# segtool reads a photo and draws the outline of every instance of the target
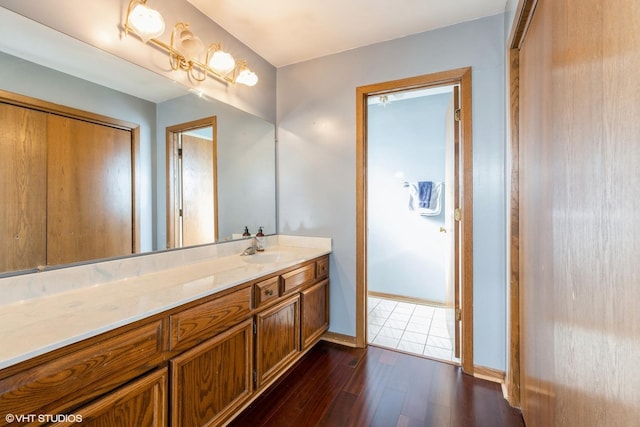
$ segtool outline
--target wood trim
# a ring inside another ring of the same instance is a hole
[[[513,406],[519,406],[520,402],[520,344],[519,275],[519,182],[519,50],[512,48],[509,52],[510,98],[510,130],[511,168],[510,221],[509,225],[510,231],[509,253],[510,271],[510,278],[508,298],[509,302],[509,311],[508,328],[509,340],[508,369],[506,381],[507,401]]]
[[[473,376],[476,378],[484,379],[495,383],[504,384],[505,380],[505,373],[504,371],[492,368],[481,366],[476,365],[474,368],[474,372]]]
[[[354,348],[358,347],[356,337],[338,333],[332,332],[326,332],[320,337],[320,341],[321,340],[349,347]]]
[[[412,303],[440,307],[447,307],[447,304],[439,302],[432,301],[425,299],[418,298],[392,294],[372,291],[368,291],[368,296],[371,296],[380,298]]]
[[[356,90],[356,285],[356,332],[355,343],[357,348],[363,348],[367,346],[367,321],[366,317],[367,311],[367,250],[367,217],[366,213],[367,175],[367,130],[368,126],[367,115],[367,105],[368,88],[359,86]]]
[[[213,130],[212,140],[213,150],[213,157],[212,164],[214,180],[213,191],[213,195],[214,205],[213,210],[214,220],[214,240],[219,241],[218,200],[218,176],[217,171],[218,167],[217,128],[217,116],[211,116],[205,118],[166,127],[165,132],[165,156],[166,198],[166,228],[167,248],[176,248],[175,230],[177,226],[176,222],[177,218],[175,198],[176,172],[175,156],[176,150],[173,139],[173,134],[205,127],[212,126]]]
[[[176,167],[174,163],[175,159],[174,154],[176,150],[173,139],[173,133],[167,127],[165,130],[165,183],[166,205],[166,248],[176,248],[175,238],[176,220],[174,207],[175,205],[175,171]]]
[[[461,188],[462,195],[460,208],[462,212],[460,249],[461,253],[461,283],[462,320],[462,355],[461,362],[463,370],[471,375],[474,371],[473,356],[473,252],[473,187],[472,126],[472,101],[471,68],[466,68],[459,78],[461,101],[461,130],[460,141],[461,147],[460,152],[462,167],[459,171],[462,175]]]
[[[462,192],[461,203],[462,217],[461,226],[462,242],[461,246],[462,314],[462,366],[464,371],[471,374],[474,370],[473,359],[473,200],[472,189],[473,185],[472,132],[472,111],[471,68],[467,67],[437,73],[363,86],[356,88],[356,303],[356,347],[363,347],[367,346],[367,327],[366,323],[367,301],[367,286],[366,267],[367,263],[366,242],[366,233],[367,227],[366,214],[367,134],[367,99],[368,95],[389,93],[400,90],[433,87],[455,84],[461,84],[461,156]]]
[[[212,120],[213,130],[212,137],[213,153],[212,166],[213,170],[212,173],[215,178],[213,189],[214,194],[213,195],[214,204],[213,211],[214,219],[213,217],[214,225],[214,237],[215,241],[219,241],[219,232],[218,209],[218,173],[217,175],[218,167],[218,162],[217,129],[217,117],[213,115]]]
[[[524,39],[534,13],[538,0],[520,0],[516,10],[515,17],[512,26],[507,46],[511,49],[515,49],[519,50]]]
[[[132,221],[133,226],[132,235],[133,239],[132,246],[133,253],[141,253],[141,247],[140,235],[141,231],[141,218],[140,211],[142,203],[141,204],[142,185],[140,143],[140,126],[137,126],[131,130],[132,140],[132,177],[133,181],[132,208],[133,209],[132,216],[133,216]]]
[[[62,116],[86,121],[107,126],[130,131],[138,127],[138,124],[74,108],[10,92],[0,90],[0,102],[6,103],[45,112],[51,113]]]
[[[520,98],[519,91],[519,63],[520,49],[533,16],[538,0],[520,0],[512,27],[508,45],[509,77],[510,108],[509,113],[510,125],[509,142],[511,153],[510,162],[511,166],[510,187],[510,243],[509,251],[510,261],[509,306],[508,332],[509,345],[508,368],[505,380],[506,393],[505,397],[511,406],[520,406],[521,398],[520,394],[521,376],[520,343],[520,246],[519,199],[520,148],[519,135],[520,130],[519,113]]]

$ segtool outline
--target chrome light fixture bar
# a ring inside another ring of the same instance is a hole
[[[174,27],[172,31],[169,45],[157,38],[163,34],[165,27],[164,20],[161,14],[147,5],[147,0],[131,0],[128,9],[124,25],[125,34],[134,33],[145,43],[150,43],[168,53],[171,70],[183,70],[188,74],[190,81],[201,82],[211,76],[221,81],[234,84],[238,83],[253,87],[258,81],[258,76],[247,67],[246,61],[235,61],[231,55],[223,50],[220,43],[212,43],[205,49],[201,40],[190,29],[188,23],[178,22]],[[198,58],[205,52],[204,63]]]

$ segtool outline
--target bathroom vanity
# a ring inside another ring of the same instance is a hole
[[[14,302],[0,307],[5,325],[0,326],[0,425],[69,425],[81,421],[82,426],[195,426],[224,424],[265,390],[318,341],[329,325],[329,262],[330,244],[317,247],[287,246],[275,236],[265,252],[246,257],[236,254],[217,256],[195,263]],[[234,248],[247,242],[236,242]]]

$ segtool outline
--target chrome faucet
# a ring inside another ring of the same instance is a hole
[[[251,241],[251,246],[247,248],[242,252],[241,256],[254,255],[257,251],[258,246],[258,242],[257,238],[253,237]]]

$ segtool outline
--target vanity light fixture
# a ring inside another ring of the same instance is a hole
[[[249,86],[253,86],[257,83],[258,79],[257,75],[246,67],[246,62],[242,61],[239,67],[239,72],[236,78],[236,82]]]
[[[125,34],[131,32],[137,35],[143,42],[152,44],[167,52],[172,70],[180,69],[186,72],[191,80],[202,83],[209,75],[224,82],[243,84],[249,86],[254,86],[258,80],[257,74],[248,69],[246,61],[235,61],[232,55],[222,50],[221,43],[212,43],[205,49],[204,44],[190,29],[188,23],[178,22],[174,27],[171,34],[169,45],[158,39],[164,31],[165,27],[164,20],[161,14],[147,5],[147,0],[131,0],[128,9],[124,25]],[[206,60],[201,61],[203,55]]]
[[[146,5],[146,0],[140,1],[130,1],[125,28],[131,30],[140,36],[145,43],[150,39],[158,37],[164,32],[165,26],[164,19],[160,13]]]

